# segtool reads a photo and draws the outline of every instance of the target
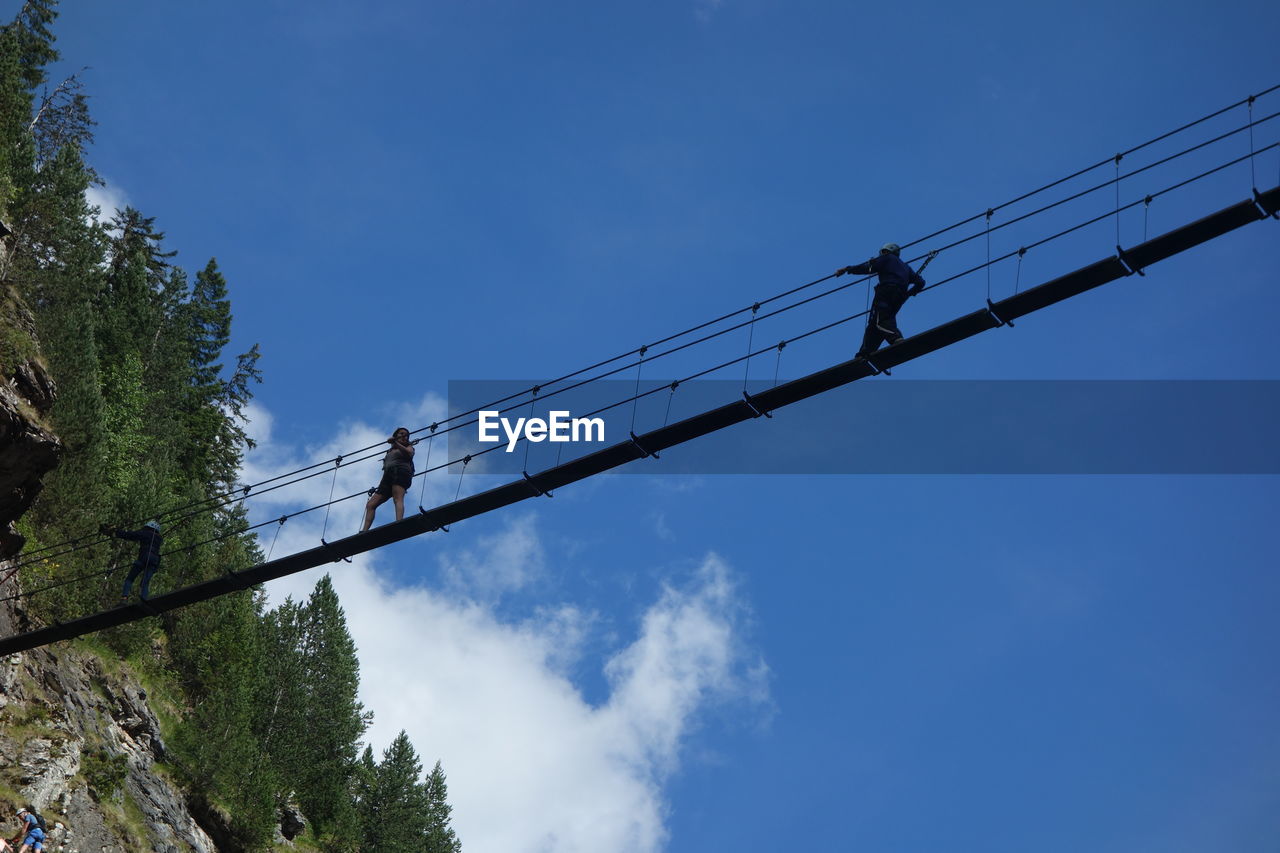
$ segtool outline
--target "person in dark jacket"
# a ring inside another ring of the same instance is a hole
[[[140,600],[146,600],[149,595],[149,582],[159,567],[161,545],[163,541],[159,523],[151,519],[138,531],[114,530],[114,535],[119,538],[139,542],[139,553],[124,583],[121,596],[122,603],[129,598],[134,580],[141,574],[142,580],[140,591]]]
[[[901,340],[903,336],[896,323],[896,314],[908,298],[915,295],[925,288],[925,280],[907,264],[900,259],[900,247],[895,243],[887,243],[881,249],[879,255],[862,264],[847,266],[835,271],[837,276],[849,273],[860,275],[878,274],[879,279],[874,290],[873,300],[862,344],[856,357],[865,357],[876,351],[886,339],[891,346]]]
[[[404,512],[404,496],[411,485],[414,472],[413,458],[415,449],[410,441],[409,432],[404,426],[396,429],[387,442],[391,447],[384,456],[382,479],[366,504],[364,521],[360,533],[365,532],[371,527],[376,509],[389,498],[393,499],[397,521],[402,520]]]

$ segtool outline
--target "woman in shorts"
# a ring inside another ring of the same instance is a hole
[[[371,527],[377,507],[390,498],[394,503],[397,521],[402,520],[404,513],[404,495],[411,485],[414,472],[413,458],[415,450],[409,439],[409,432],[404,426],[396,429],[391,438],[387,439],[387,443],[391,445],[383,460],[383,477],[366,504],[364,521],[360,532],[365,532]]]

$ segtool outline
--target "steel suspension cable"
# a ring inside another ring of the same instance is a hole
[[[1197,150],[1243,130],[1248,129],[1250,136],[1250,158],[1275,146],[1268,146],[1260,151],[1254,149],[1252,137],[1254,126],[1275,117],[1280,113],[1276,113],[1256,121],[1252,121],[1252,107],[1254,101],[1279,89],[1280,85],[1275,85],[1257,94],[1208,114],[1133,147],[1113,158],[1106,159],[1015,198],[981,213],[903,245],[908,246],[915,245],[974,221],[985,215],[989,217],[991,213],[1017,203],[1089,172],[1113,160],[1117,162],[1122,156],[1133,153],[1198,125],[1242,105],[1248,105],[1250,121],[1244,127],[1229,132],[1175,154],[1123,176],[1119,176],[1113,181],[1104,183],[1004,223],[989,230],[996,230],[1039,214],[1107,185],[1107,183],[1117,183],[1123,177],[1129,177],[1195,150]],[[776,301],[811,287],[833,277],[829,275],[785,291],[753,304],[725,314],[663,338],[651,345],[647,345],[579,369],[545,384],[553,384],[570,379],[644,351],[649,347],[672,341],[738,316],[748,311],[753,311],[752,321],[776,315],[814,300],[808,299],[758,318],[754,315],[759,306]],[[306,477],[296,476],[326,466],[332,461],[336,464],[341,464],[342,457],[338,456],[336,460],[325,460],[264,480],[259,483],[238,487],[221,494],[184,506],[165,511],[159,517],[170,518],[175,514],[194,507],[201,507],[196,511],[180,517],[180,521],[205,511],[211,511],[247,499],[254,488],[278,482],[293,477],[297,478],[272,487],[272,489],[295,484],[323,472],[317,472]],[[64,546],[82,542],[86,539],[94,539],[89,545],[79,545],[57,553],[58,556],[98,544],[105,540],[87,534],[56,545],[51,545],[30,553],[25,557],[36,557],[47,552]],[[466,412],[450,416],[444,423],[473,414],[490,405],[495,405],[515,399],[523,398],[528,392],[517,392],[491,404]],[[741,323],[721,332],[702,337],[691,345],[695,345],[742,327],[745,323]],[[826,296],[861,282],[853,281],[848,284],[827,291],[817,297]],[[380,447],[379,443],[350,453],[349,455],[359,454]],[[942,249],[951,248],[974,238],[970,237],[946,245]],[[666,351],[663,355],[689,348],[686,345]],[[612,371],[587,381],[595,381],[606,377],[618,371]],[[352,460],[348,465],[373,457],[369,456],[361,459]],[[30,560],[24,560],[19,566],[32,564]],[[620,369],[624,370],[636,365],[626,365]],[[238,492],[241,496],[237,498],[231,497]],[[433,432],[439,424],[431,425]],[[424,428],[418,428],[415,432],[421,432]],[[572,387],[580,387],[583,382]],[[996,260],[1003,260],[1007,255]]]
[[[1034,248],[1088,226],[1108,217],[1117,214],[1122,210],[1126,210],[1139,204],[1149,204],[1151,200],[1196,181],[1237,164],[1258,154],[1280,147],[1280,143],[1274,143],[1261,149],[1257,149],[1253,151],[1248,155],[1236,158],[1219,166],[1201,173],[1150,195],[1142,199],[1123,206],[1114,211],[1109,211],[1045,238],[1030,244],[1015,251],[990,260],[986,263],[977,265],[969,269],[934,283],[927,288],[931,290],[942,285],[959,279],[980,270],[989,268],[991,264],[998,263],[1016,255],[1020,258],[1029,249]],[[655,356],[650,357],[650,361],[691,347],[711,339],[749,325],[753,325],[757,319],[765,319],[782,313],[800,305],[806,304],[857,284],[861,282],[859,279],[846,284],[835,287],[816,295],[811,296],[794,304],[783,307],[767,313],[759,317],[755,316],[754,311],[751,320],[737,324],[734,326],[716,333],[709,334],[697,340],[689,342],[662,352]],[[783,344],[806,338],[819,332],[824,331],[852,320],[860,316],[865,316],[867,312],[864,311],[841,319],[823,326],[792,339],[783,342]],[[330,501],[293,514],[298,515],[322,508],[326,508],[335,503],[351,499],[365,493],[361,491],[352,494],[339,499]],[[230,533],[211,539],[199,544],[208,544],[219,541],[233,535],[238,535],[241,533],[247,532],[263,525],[254,525],[236,533]],[[631,396],[617,405],[635,401],[651,392],[646,392],[643,394],[639,394]],[[622,371],[633,365],[624,365],[603,375],[608,376]],[[694,376],[698,377],[722,368],[725,365],[721,365],[699,373]],[[444,431],[447,432],[476,422],[470,421],[465,424],[457,424]],[[604,377],[594,377],[591,379],[580,382],[571,387],[579,387],[589,382]],[[369,456],[346,463],[353,464],[359,461],[366,461],[371,458],[373,458],[378,454],[373,454]],[[773,348],[772,346],[757,353],[749,353],[744,358],[749,359],[752,355],[763,353]],[[445,467],[462,460],[452,460],[436,467]],[[591,414],[596,414],[613,408],[613,406],[607,406],[599,410]],[[315,472],[295,482],[315,476],[322,472]],[[279,488],[294,483],[283,483],[272,487],[272,489]],[[737,363],[743,359],[736,359],[726,363],[726,365],[731,365]],[[342,457],[338,457],[335,461],[335,465],[341,465],[342,461]],[[96,577],[101,573],[92,573],[81,577]],[[679,334],[674,336],[669,336],[664,340],[673,340],[679,337]],[[277,480],[282,479],[282,475],[265,482],[273,482]],[[178,551],[188,550],[198,546],[188,546]],[[793,293],[803,288],[794,288],[788,293]],[[520,404],[503,410],[504,411],[519,407]],[[381,444],[369,446],[372,448],[380,448]],[[480,455],[490,451],[486,450],[474,455]],[[995,228],[1005,227],[1009,222]],[[43,591],[45,587],[40,590],[36,590],[31,592]],[[317,466],[308,466],[306,470]],[[832,276],[827,276],[823,280],[829,279]],[[95,544],[99,544],[102,540],[98,540]],[[637,367],[643,360],[643,356],[641,362],[637,362]],[[753,310],[749,306],[746,310]],[[638,352],[641,350],[638,349],[632,352]],[[571,389],[558,389],[562,391]],[[425,470],[423,474],[428,473]],[[1265,119],[1259,121],[1265,121]]]
[[[904,247],[915,245],[969,223],[1007,207],[1029,198],[1096,169],[1110,162],[1118,162],[1120,158],[1144,149],[1223,114],[1242,105],[1248,105],[1252,117],[1252,102],[1279,89],[1280,85],[1276,85],[1157,136],[1106,159],[989,209],[984,212],[905,244]],[[752,310],[753,306],[745,306],[741,308],[667,336],[652,343],[595,363],[544,383],[542,387],[559,383],[631,356],[639,354],[645,349],[660,345],[736,317]],[[1250,122],[1243,127],[1217,137],[1125,175],[1036,210],[991,229],[995,230],[1026,219],[1120,180],[1132,176],[1223,139],[1235,133],[1248,129],[1251,135],[1253,126],[1275,117],[1279,112],[1265,118]],[[477,413],[492,406],[522,398],[527,392],[523,391],[515,393],[472,410],[455,414],[433,426]],[[830,275],[782,292],[753,304],[764,305],[801,291],[829,279]],[[372,445],[351,453],[362,453],[380,446]],[[966,239],[947,244],[944,249],[963,244]],[[717,336],[712,335],[701,338],[699,343]],[[627,369],[638,365],[632,364],[622,368]],[[725,331],[741,328],[741,324]],[[418,428],[414,433],[422,432],[424,428]],[[599,378],[613,374],[612,371]],[[327,465],[327,461],[316,465]]]

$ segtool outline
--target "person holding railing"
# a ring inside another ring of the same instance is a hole
[[[161,546],[163,541],[159,523],[154,520],[150,520],[138,531],[114,530],[106,525],[100,528],[101,533],[140,543],[138,556],[124,582],[120,600],[122,604],[128,600],[134,580],[142,574],[140,599],[144,601],[149,597],[149,582],[159,567]]]
[[[899,257],[901,249],[898,244],[890,242],[882,247],[878,256],[864,263],[844,267],[837,270],[835,275],[839,276],[848,273],[860,275],[878,274],[878,278],[862,344],[855,357],[864,358],[877,350],[883,341],[887,340],[891,346],[901,340],[903,336],[896,323],[896,314],[908,298],[915,295],[925,288],[925,280]]]
[[[366,505],[364,520],[360,532],[366,532],[371,527],[377,507],[390,498],[394,503],[397,521],[403,520],[404,511],[404,496],[411,485],[414,472],[413,458],[415,449],[410,441],[409,432],[404,426],[396,429],[387,442],[391,447],[384,456],[382,479],[371,495]]]

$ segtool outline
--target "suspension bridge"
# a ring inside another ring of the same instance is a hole
[[[322,535],[319,546],[222,575],[150,598],[0,639],[0,653],[15,653],[148,618],[418,536],[530,499],[549,497],[565,486],[660,453],[743,422],[768,416],[790,405],[898,367],[1091,290],[1145,271],[1151,266],[1244,227],[1280,217],[1280,185],[1259,191],[1256,164],[1261,155],[1280,150],[1280,140],[1259,146],[1254,139],[1280,112],[1254,118],[1255,103],[1280,89],[1278,85],[903,246],[926,243],[956,229],[983,222],[986,227],[931,251],[942,253],[985,236],[989,252],[986,260],[929,286],[928,291],[987,269],[1010,258],[1020,261],[1030,250],[1115,217],[1115,251],[1000,300],[988,297],[976,309],[864,357],[847,360],[751,394],[744,389],[741,398],[657,428],[636,433],[610,446],[467,496],[461,496],[461,477],[474,456],[452,459],[419,472],[416,477],[462,464],[458,492],[453,500],[358,534],[328,542]],[[588,366],[483,407],[509,411],[649,363],[744,328],[753,333],[758,322],[843,291],[868,279],[843,284],[761,313],[761,309],[829,281],[834,273],[622,354]],[[1156,236],[1124,247],[1120,240],[1120,215],[1141,205],[1144,213],[1155,199],[1247,163],[1250,171],[1251,194]],[[990,256],[990,234],[1018,222],[1027,221],[1114,186],[1116,203],[1106,210],[994,258]],[[331,472],[379,456],[385,448],[375,445],[160,514],[171,521],[215,511],[263,493]],[[1121,182],[1247,134],[1249,153],[1229,157],[1124,205],[1120,201]],[[753,351],[750,343],[744,356],[712,365],[679,380],[640,391],[638,378],[636,393],[591,414],[626,405],[728,367],[784,348],[867,315],[865,311],[845,316]],[[1124,158],[1243,108],[1248,110],[1247,122],[1122,174],[1119,167]],[[993,226],[992,219],[1000,211],[1113,164],[1116,176]],[[90,535],[31,552],[13,565],[0,586],[27,565],[102,544],[104,539]],[[476,408],[414,431],[426,440],[476,424]],[[357,492],[219,537],[237,535],[322,509],[365,494]],[[82,582],[105,575],[101,572],[66,579],[7,596],[7,600],[34,596],[66,584]],[[187,551],[218,539],[181,548]]]

